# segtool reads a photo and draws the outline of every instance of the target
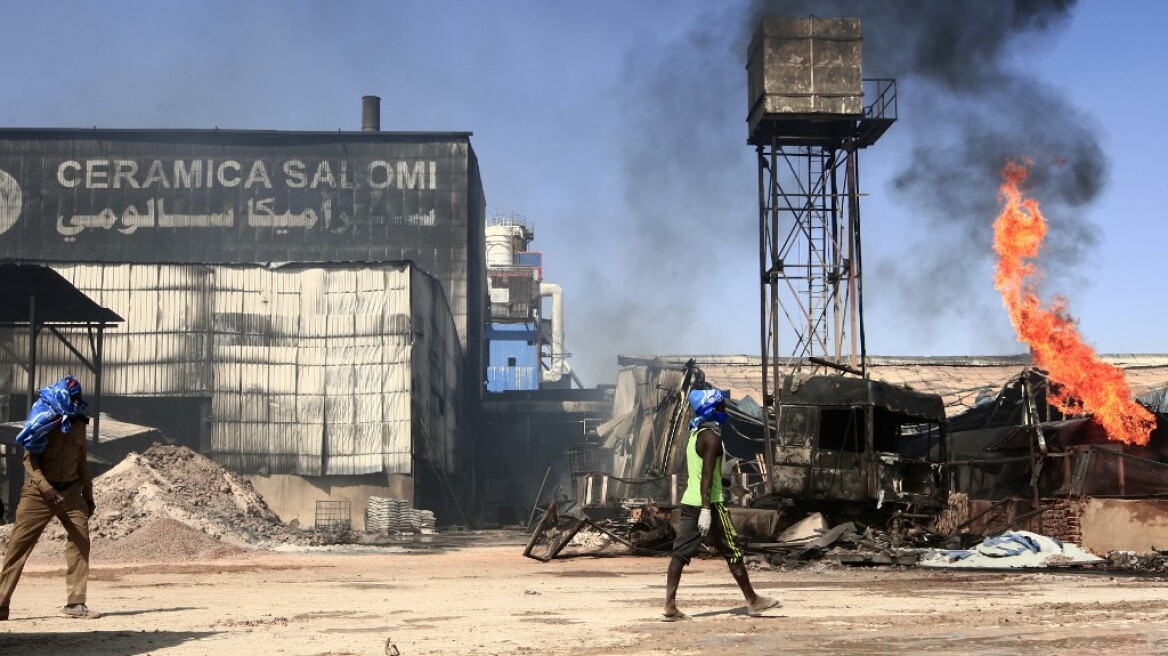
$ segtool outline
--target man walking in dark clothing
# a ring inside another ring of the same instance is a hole
[[[88,418],[80,412],[88,405],[81,397],[81,385],[74,377],[68,375],[53,385],[40,390],[40,398],[30,412],[28,421],[16,440],[25,450],[23,461],[26,477],[0,575],[0,620],[8,620],[10,601],[28,557],[46,526],[56,516],[67,532],[66,558],[67,604],[61,611],[66,616],[83,618],[96,616],[86,605],[90,546],[88,521],[95,509],[92,481],[88,467],[85,431]]]

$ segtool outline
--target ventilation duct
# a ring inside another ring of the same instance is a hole
[[[542,373],[542,381],[547,382],[558,382],[566,372],[564,356],[564,327],[563,292],[561,286],[553,283],[540,282],[540,296],[551,296],[553,305],[551,314],[552,318],[551,361],[549,369]]]

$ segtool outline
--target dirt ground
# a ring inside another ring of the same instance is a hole
[[[1163,577],[1127,576],[1081,570],[988,572],[894,568],[859,568],[823,563],[792,571],[755,565],[750,574],[760,592],[781,596],[785,606],[759,618],[749,617],[722,560],[696,560],[684,576],[678,602],[694,619],[673,624],[659,621],[667,559],[642,557],[578,557],[543,563],[522,557],[525,535],[493,533],[438,546],[355,548],[292,553],[248,551],[201,562],[93,564],[89,606],[105,616],[81,621],[56,615],[64,600],[63,564],[34,558],[16,592],[10,621],[0,624],[0,655],[279,654],[302,656],[383,655],[649,655],[725,653],[760,654],[1168,654],[1168,585]]]

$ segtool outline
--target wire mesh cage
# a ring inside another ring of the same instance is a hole
[[[1140,496],[1159,495],[1168,492],[1168,465],[1151,460],[1124,453],[1116,447],[1093,446],[1080,455],[1072,483],[1072,493],[1085,496]]]
[[[315,511],[315,529],[323,531],[351,531],[351,501],[339,501],[317,500]]]
[[[597,445],[587,445],[579,447],[572,447],[568,449],[568,454],[570,471],[573,476],[588,473],[604,471],[607,458],[606,450]]]

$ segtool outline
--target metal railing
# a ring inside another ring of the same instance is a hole
[[[895,121],[897,117],[897,101],[896,80],[889,78],[875,78],[862,80],[864,98],[873,97],[872,102],[864,106],[864,116],[869,119],[881,119]]]

